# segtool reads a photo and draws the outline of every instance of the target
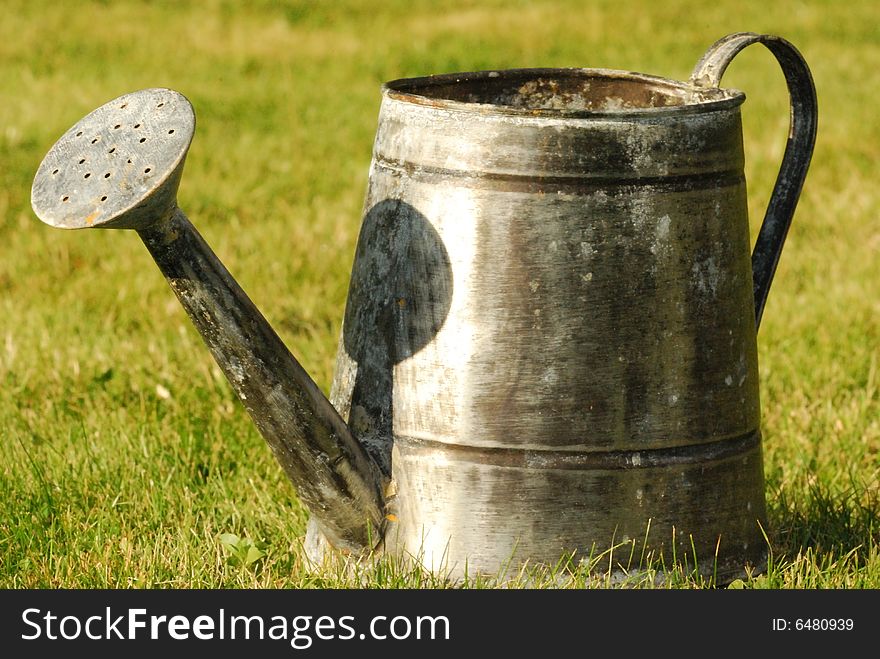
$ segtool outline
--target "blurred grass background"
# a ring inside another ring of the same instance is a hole
[[[377,117],[380,83],[394,78],[491,68],[584,66],[632,70],[684,80],[706,47],[728,32],[755,31],[782,35],[798,47],[812,68],[819,95],[820,127],[814,159],[765,312],[759,338],[771,563],[768,574],[739,584],[748,587],[880,587],[878,536],[880,275],[877,170],[880,141],[876,91],[880,88],[880,24],[875,0],[753,2],[452,0],[335,1],[70,2],[8,0],[0,22],[0,533],[0,587],[128,587],[344,586],[353,582],[343,574],[313,575],[304,569],[300,545],[306,517],[292,490],[135,234],[62,232],[41,225],[29,207],[30,184],[40,160],[61,133],[95,107],[121,94],[147,87],[170,87],[187,95],[196,109],[197,129],[179,196],[181,206],[326,393],[329,387]],[[738,55],[723,84],[745,90],[744,137],[753,236],[769,197],[788,131],[788,101],[783,77],[769,51],[755,46]],[[430,580],[385,567],[370,573],[368,585],[379,587],[427,586]]]

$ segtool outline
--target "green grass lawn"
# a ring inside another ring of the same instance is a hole
[[[306,569],[301,548],[307,514],[136,235],[125,232],[58,232],[37,221],[30,208],[30,186],[38,163],[58,136],[89,111],[120,94],[155,85],[176,89],[193,101],[198,124],[179,197],[181,206],[321,387],[328,391],[361,210],[382,82],[401,77],[492,68],[576,66],[627,69],[685,80],[704,49],[723,34],[745,30],[780,34],[798,46],[812,68],[819,96],[820,124],[815,156],[758,334],[771,562],[766,574],[734,585],[750,588],[880,588],[880,404],[880,223],[878,217],[880,38],[876,0],[773,2],[466,1],[316,2],[57,2],[11,0],[0,18],[0,556],[0,587],[434,587],[444,583],[386,561],[352,575],[341,567],[317,575]],[[753,236],[763,215],[784,146],[788,120],[788,99],[782,74],[768,50],[753,46],[737,57],[723,84],[745,90],[744,137]],[[547,574],[547,585],[596,584],[582,567],[571,575]],[[710,586],[674,572],[669,587]],[[540,574],[513,585],[544,583]]]

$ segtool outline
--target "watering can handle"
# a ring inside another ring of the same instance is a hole
[[[784,73],[790,97],[791,111],[789,135],[781,166],[752,255],[753,286],[755,301],[756,326],[760,324],[761,317],[769,290],[810,162],[816,137],[818,114],[816,92],[810,71],[803,57],[791,43],[777,36],[744,32],[727,35],[711,46],[695,66],[690,82],[697,87],[719,87],[721,78],[732,59],[744,48],[755,43],[762,43],[774,54]]]

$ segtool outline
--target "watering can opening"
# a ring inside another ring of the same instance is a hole
[[[618,70],[573,68],[565,69],[532,68],[447,74],[391,81],[384,88],[391,98],[425,105],[485,111],[489,105],[493,111],[531,116],[594,116],[598,114],[636,114],[661,110],[712,111],[741,104],[745,95],[736,90],[713,87],[704,88],[660,77]]]

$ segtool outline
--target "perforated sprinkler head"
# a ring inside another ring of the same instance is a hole
[[[176,205],[176,195],[186,155],[193,137],[196,119],[191,104],[182,94],[169,89],[151,88],[120,96],[90,113],[61,136],[44,158],[34,178],[31,199],[34,212],[44,222],[54,227],[74,229],[92,227],[143,229],[174,212]]]

